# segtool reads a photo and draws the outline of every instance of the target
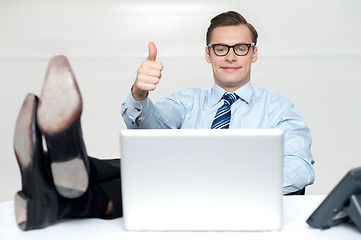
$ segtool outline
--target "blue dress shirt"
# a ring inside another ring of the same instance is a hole
[[[314,163],[310,149],[311,145],[311,135],[309,129],[300,115],[295,109],[292,102],[278,94],[266,89],[257,88],[253,88],[250,81],[248,83],[234,92],[240,97],[231,107],[232,116],[229,128],[275,128],[282,129],[284,133],[284,162],[283,193],[285,194],[297,191],[314,182],[314,173],[312,165]],[[142,101],[135,101],[130,93],[122,105],[122,116],[128,129],[129,128],[158,129],[168,128],[175,129],[209,129],[216,113],[219,107],[223,105],[222,96],[226,91],[216,84],[211,89],[205,90],[197,88],[187,88],[173,93],[170,97],[162,98],[155,105],[148,97]]]

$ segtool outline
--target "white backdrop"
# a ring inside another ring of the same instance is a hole
[[[147,55],[147,41],[154,41],[158,47],[158,58],[165,66],[162,79],[156,92],[150,94],[154,101],[160,97],[167,96],[177,89],[191,86],[209,88],[213,83],[211,67],[204,59],[205,33],[211,18],[222,11],[235,10],[243,14],[259,31],[259,60],[253,65],[252,80],[254,86],[269,88],[291,99],[312,130],[316,178],[315,184],[307,189],[307,194],[327,194],[349,169],[361,166],[358,151],[361,147],[361,32],[361,0],[305,0],[299,1],[277,0],[239,0],[207,1],[197,0],[167,1],[105,0],[93,1],[0,0],[0,108],[1,114],[0,135],[1,153],[0,178],[0,201],[12,200],[14,194],[20,187],[20,176],[12,146],[14,128],[17,115],[25,95],[29,92],[39,94],[49,58],[55,55],[64,54],[69,58],[82,93],[84,104],[82,120],[84,137],[89,155],[102,158],[120,157],[119,132],[126,127],[120,115],[120,104],[127,95],[135,77],[137,68]]]

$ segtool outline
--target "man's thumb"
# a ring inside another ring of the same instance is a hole
[[[148,46],[149,54],[147,58],[147,60],[151,61],[155,61],[156,59],[157,54],[157,50],[156,46],[153,42],[149,42]]]

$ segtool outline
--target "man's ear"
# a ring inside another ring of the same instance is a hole
[[[258,57],[258,47],[255,46],[252,53],[252,63],[255,63],[257,61]]]
[[[205,57],[207,62],[210,63],[211,63],[210,56],[210,54],[209,47],[206,47],[205,50]]]

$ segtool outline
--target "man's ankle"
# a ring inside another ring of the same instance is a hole
[[[110,216],[113,212],[114,206],[112,201],[109,201],[106,212],[105,211],[105,216]]]

